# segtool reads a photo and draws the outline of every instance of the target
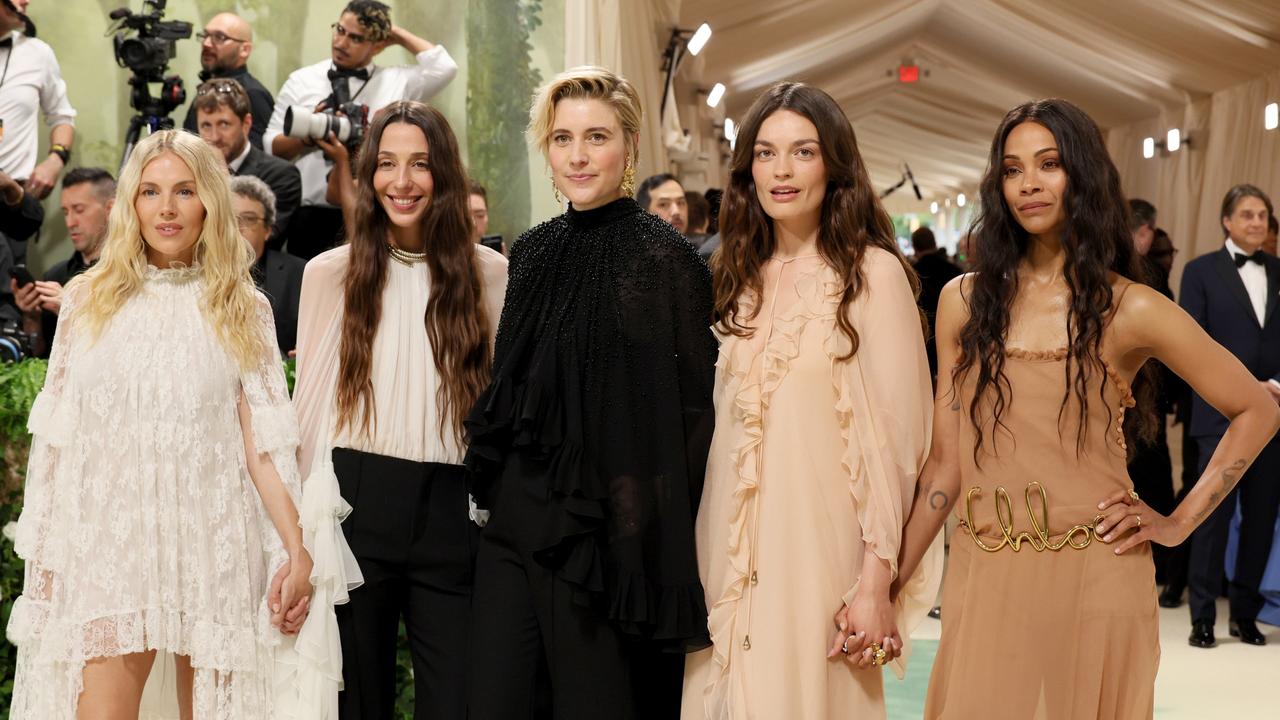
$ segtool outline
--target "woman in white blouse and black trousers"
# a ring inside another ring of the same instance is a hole
[[[507,262],[500,254],[471,242],[467,179],[453,132],[440,112],[416,102],[396,102],[373,121],[357,161],[354,230],[350,243],[317,256],[306,268],[301,295],[296,401],[303,433],[302,462],[307,483],[333,489],[325,501],[339,514],[351,509],[342,526],[360,569],[348,568],[347,581],[363,574],[363,582],[338,609],[345,686],[339,702],[341,718],[383,719],[393,716],[398,623],[403,616],[413,654],[416,718],[463,719],[466,715],[463,673],[478,516],[468,501],[463,468],[462,420],[489,380],[493,336],[505,291]]]

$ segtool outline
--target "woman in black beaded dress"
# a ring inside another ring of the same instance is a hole
[[[467,459],[478,504],[492,512],[478,551],[468,692],[472,720],[678,717],[683,652],[708,646],[704,595],[698,576],[692,531],[714,422],[711,398],[716,347],[711,331],[711,275],[691,244],[631,199],[641,113],[637,92],[627,81],[604,69],[584,67],[562,73],[539,91],[531,111],[530,135],[547,156],[556,190],[570,201],[569,211],[526,232],[513,247],[508,291],[498,332],[493,378],[466,422],[470,443]]]

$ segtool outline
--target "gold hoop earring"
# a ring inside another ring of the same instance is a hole
[[[624,169],[621,185],[621,191],[623,196],[628,197],[633,197],[635,193],[635,166],[629,159]]]
[[[563,206],[565,203],[564,199],[553,179],[552,178],[551,182],[553,189],[553,194],[558,204]]]

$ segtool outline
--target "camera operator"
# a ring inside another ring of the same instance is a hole
[[[46,43],[33,37],[34,27],[24,13],[30,0],[0,0],[0,82],[0,118],[4,130],[0,138],[0,184],[3,188],[4,202],[0,204],[0,231],[8,237],[15,262],[25,263],[27,239],[34,235],[43,219],[43,211],[38,202],[49,194],[69,159],[74,137],[74,119],[77,114],[68,101],[66,90],[54,52]],[[37,164],[39,144],[37,122],[40,113],[51,128],[49,155]]]
[[[391,23],[389,6],[375,0],[351,0],[333,25],[331,59],[294,71],[279,92],[275,107],[263,141],[275,156],[295,161],[302,175],[303,191],[302,204],[293,218],[288,249],[292,254],[308,259],[336,244],[343,225],[341,210],[325,201],[331,160],[312,143],[284,134],[285,114],[292,106],[311,110],[333,100],[338,89],[353,102],[366,106],[369,120],[382,108],[395,100],[427,100],[454,79],[458,67],[446,50]],[[416,64],[381,68],[372,59],[390,45],[400,45],[416,56]]]
[[[252,116],[256,120],[250,131],[250,141],[255,148],[263,150],[263,136],[274,107],[273,95],[249,72],[246,65],[254,47],[252,29],[246,21],[233,13],[223,12],[210,19],[198,36],[201,42],[200,60],[202,69],[198,76],[202,83],[215,79],[232,79],[239,83],[248,95]],[[198,133],[197,104],[193,101],[189,107],[183,125],[187,131]]]
[[[197,112],[199,135],[222,155],[232,176],[255,176],[267,184],[273,193],[273,210],[274,224],[270,229],[270,247],[277,250],[284,244],[291,217],[301,203],[301,180],[298,168],[293,164],[266,153],[249,142],[253,128],[260,123],[250,110],[250,99],[245,90],[236,80],[227,78],[207,81],[197,89],[196,97],[191,106]]]
[[[70,258],[48,270],[41,281],[37,281],[20,288],[13,279],[9,284],[19,309],[23,310],[26,332],[36,334],[38,338],[36,352],[39,357],[48,357],[53,340],[64,287],[69,281],[89,268],[97,261],[107,232],[108,218],[116,193],[116,182],[109,172],[101,168],[81,167],[68,172],[63,179],[60,203],[74,251]]]

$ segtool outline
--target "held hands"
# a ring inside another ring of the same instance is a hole
[[[842,606],[833,618],[836,629],[828,656],[828,660],[843,655],[845,659],[859,669],[870,668],[885,664],[901,655],[903,644],[896,625],[894,607],[890,601],[887,589],[883,591],[867,587],[860,587],[851,604]],[[872,644],[878,644],[884,652],[882,662],[876,662],[876,654]]]
[[[1150,540],[1167,547],[1178,545],[1190,535],[1190,529],[1173,519],[1158,513],[1138,498],[1136,493],[1121,489],[1099,504],[1103,519],[1095,528],[1094,533],[1104,542],[1109,543],[1124,537],[1114,551],[1117,556]]]
[[[272,581],[268,595],[268,606],[272,614],[271,622],[282,634],[293,635],[297,633],[308,615],[310,600],[313,590],[310,580],[313,563],[307,550],[299,550],[277,571]]]

